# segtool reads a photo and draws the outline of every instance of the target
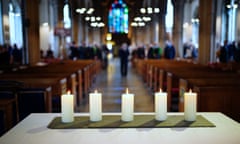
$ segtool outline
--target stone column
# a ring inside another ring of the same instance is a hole
[[[184,5],[185,1],[183,0],[172,0],[172,1],[174,8],[174,19],[173,32],[172,37],[173,43],[176,49],[176,56],[179,57],[183,57],[183,40],[182,42],[183,38],[182,39],[183,35],[183,19]]]
[[[151,36],[152,32],[151,34],[152,26],[151,24],[147,24],[145,27],[145,31],[144,34],[145,32],[144,37],[144,43],[146,44],[150,44],[151,42]]]
[[[166,37],[166,33],[165,20],[165,14],[161,14],[159,18],[159,43],[162,48],[164,48],[165,44]]]
[[[167,0],[159,0],[159,4],[158,5],[160,9],[159,18],[159,42],[160,46],[164,48],[165,44],[166,36],[165,19],[167,6]]]
[[[75,0],[71,0],[69,1],[70,5],[71,14],[72,26],[72,40],[76,42],[77,44],[78,40],[78,38],[79,34],[78,36],[79,26],[79,20],[80,14],[76,12],[76,10],[78,7],[78,2]]]
[[[216,33],[215,30],[215,5],[216,5],[218,1],[216,0],[208,1],[210,0],[200,0],[199,3],[199,18],[200,22],[199,33],[199,54],[198,59],[199,63],[204,64],[208,64],[206,63],[210,62],[211,54],[212,53],[211,49],[213,49],[214,45],[214,38]]]
[[[32,65],[33,65],[40,61],[40,44],[39,39],[40,41],[39,28],[39,0],[34,0],[36,1],[30,0],[24,0],[26,1],[21,1],[23,2],[25,7],[24,10],[25,21],[24,26],[26,34],[26,45],[25,45],[28,52],[29,58],[29,64]]]

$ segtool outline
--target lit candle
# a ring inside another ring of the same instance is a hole
[[[197,94],[192,92],[190,88],[189,92],[185,92],[184,95],[184,116],[186,121],[194,121],[196,120],[196,116],[197,100]]]
[[[61,106],[62,116],[61,118],[63,123],[69,123],[74,121],[74,97],[71,93],[70,95],[70,91],[68,91],[67,94],[63,94],[61,97]]]
[[[122,106],[121,104],[122,113],[121,120],[124,121],[132,121],[134,117],[134,94],[130,94],[128,91],[128,89],[126,89],[126,93],[122,94]]]
[[[167,94],[166,92],[162,92],[161,88],[160,91],[155,93],[155,119],[159,121],[163,121],[167,119]]]
[[[102,94],[97,92],[97,91],[96,89],[94,93],[90,93],[89,99],[89,103],[90,109],[89,107],[90,113],[90,121],[101,121],[102,119]]]

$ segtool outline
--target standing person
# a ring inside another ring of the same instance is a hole
[[[72,41],[71,45],[70,46],[70,59],[75,60],[79,58],[79,51],[77,46],[76,45],[75,41]]]
[[[101,49],[102,53],[102,68],[105,69],[108,67],[108,58],[109,50],[106,44],[103,44]]]
[[[52,50],[50,46],[49,47],[47,51],[46,58],[48,58],[53,59],[54,57],[53,51]]]
[[[137,48],[137,53],[138,59],[144,59],[145,57],[145,50],[144,45],[142,45]]]
[[[147,57],[149,59],[154,59],[155,58],[154,49],[152,45],[150,44],[148,48]]]
[[[234,61],[236,62],[240,62],[240,40],[239,42],[238,40],[237,45],[235,48],[233,58],[234,56]]]
[[[128,61],[129,51],[127,43],[123,43],[119,51],[120,63],[120,68],[122,77],[123,76],[127,76],[128,66]]]
[[[13,59],[13,63],[17,65],[23,64],[22,63],[22,53],[21,49],[18,48],[16,43],[15,45],[14,43],[12,53]]]
[[[219,59],[221,63],[227,63],[228,61],[228,57],[229,59],[228,54],[228,41],[226,40],[224,40],[224,45],[220,47],[220,50]]]
[[[156,43],[155,42],[153,46],[154,50],[154,55],[155,59],[160,59],[162,56],[162,48]]]
[[[171,42],[169,41],[167,41],[166,44],[164,51],[164,57],[167,59],[174,59],[175,57],[175,48]]]

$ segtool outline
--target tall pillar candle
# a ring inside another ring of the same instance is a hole
[[[70,95],[70,91],[68,91],[67,94],[63,94],[61,97],[61,109],[62,115],[61,119],[63,123],[69,123],[74,121],[74,97],[71,93]]]
[[[101,121],[102,119],[102,94],[97,92],[96,90],[94,93],[90,93],[89,98],[90,104],[89,102],[90,109],[89,107],[90,113],[90,121]]]
[[[126,93],[122,94],[122,106],[121,104],[122,113],[121,120],[124,121],[132,121],[134,118],[134,94],[130,94],[128,91],[128,89],[126,89]]]
[[[197,94],[192,92],[190,88],[189,92],[185,92],[184,95],[184,116],[186,121],[194,121],[196,120],[196,116],[197,102]]]
[[[163,121],[167,119],[167,94],[166,92],[162,92],[160,88],[160,91],[155,93],[155,119],[159,121]]]

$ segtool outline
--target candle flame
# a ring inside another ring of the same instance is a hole
[[[69,89],[67,92],[68,96],[71,92]]]
[[[159,90],[160,94],[162,91],[161,87]]]
[[[128,88],[126,88],[126,94],[130,93],[129,92]]]
[[[192,93],[192,91],[193,90],[189,89],[189,93]]]
[[[98,93],[98,91],[96,90],[93,92]]]

